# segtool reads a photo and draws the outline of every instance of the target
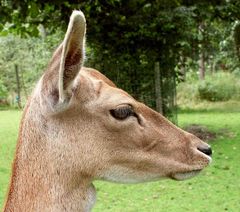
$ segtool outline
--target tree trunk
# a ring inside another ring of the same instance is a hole
[[[199,44],[199,78],[200,80],[204,80],[205,78],[205,70],[206,72],[205,65],[205,57],[204,50],[205,44],[204,46],[205,42],[204,35],[205,35],[204,30],[205,26],[204,22],[200,22],[198,28],[198,32],[201,38],[201,40]]]
[[[161,81],[160,68],[159,62],[155,62],[155,68],[154,66],[155,76],[155,87],[156,103],[156,111],[157,111],[162,114],[163,114],[163,110],[162,95]]]
[[[234,43],[235,41],[236,54],[240,62],[240,23],[238,22],[237,22],[234,27],[233,31]]]
[[[180,59],[180,80],[184,82],[186,81],[186,67],[185,62],[186,64],[186,59],[183,54],[182,56],[181,54]]]
[[[47,37],[47,33],[45,27],[41,24],[39,24],[38,28],[40,36],[43,38],[41,39],[45,39]]]
[[[19,71],[18,66],[19,65],[15,64],[15,72],[16,76],[17,90],[17,96],[16,101],[17,99],[18,107],[21,109],[22,108],[21,103],[21,89],[20,84]]]
[[[212,75],[215,71],[216,67],[216,63],[214,57],[209,58],[211,59],[210,62],[210,72]]]
[[[21,72],[21,78],[20,76],[21,80],[21,83],[25,98],[26,101],[28,98],[28,94],[25,84],[24,79],[23,72]]]
[[[205,65],[205,58],[203,49],[202,48],[200,53],[199,68],[199,78],[200,80],[204,80],[205,78],[205,70],[206,72]]]

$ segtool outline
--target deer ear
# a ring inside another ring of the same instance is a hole
[[[86,21],[84,15],[81,11],[73,11],[69,22],[67,31],[65,35],[64,40],[62,44],[62,50],[60,60],[58,89],[59,93],[59,103],[64,102],[68,99],[67,94],[67,90],[72,83],[75,78],[83,65],[84,61],[85,39],[86,25]]]
[[[41,104],[46,112],[56,112],[64,110],[68,104],[72,94],[71,92],[74,79],[78,74],[82,67],[84,62],[85,37],[86,27],[86,23],[84,15],[81,11],[73,11],[72,15],[71,15],[66,34],[62,43],[55,52],[49,64],[47,69],[44,74],[42,79],[41,94]]]

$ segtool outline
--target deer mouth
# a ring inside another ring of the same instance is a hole
[[[186,180],[194,177],[200,173],[202,171],[200,170],[193,170],[193,171],[178,173],[172,175],[171,177],[172,179],[180,181],[181,180]]]

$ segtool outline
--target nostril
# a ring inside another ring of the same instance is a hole
[[[209,156],[210,156],[212,155],[212,151],[211,147],[204,148],[200,147],[202,148],[198,147],[197,149],[203,153]]]

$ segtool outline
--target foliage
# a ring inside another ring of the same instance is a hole
[[[23,37],[44,35],[48,37],[59,29],[65,31],[72,9],[82,9],[86,16],[88,28],[87,41],[92,51],[88,56],[87,65],[95,67],[117,83],[117,85],[131,93],[135,97],[155,108],[154,67],[154,62],[160,62],[162,91],[164,106],[164,113],[170,116],[175,104],[175,77],[185,81],[185,74],[191,70],[201,73],[203,69],[199,68],[199,60],[203,60],[203,64],[210,73],[219,70],[234,72],[238,72],[239,67],[238,38],[238,21],[240,17],[240,0],[215,0],[211,1],[203,0],[198,1],[180,0],[169,1],[163,0],[148,1],[144,0],[123,1],[119,0],[104,1],[100,0],[96,1],[62,1],[55,0],[48,2],[43,2],[38,0],[28,1],[12,0],[8,1],[4,0],[1,3],[0,12],[2,19],[0,30],[1,36],[10,33],[17,34]],[[39,68],[34,66],[35,72],[38,77],[43,65],[39,65]],[[29,82],[38,78],[33,74]]]
[[[224,101],[231,100],[240,101],[240,78],[235,76],[236,74],[218,72],[211,75],[207,75],[205,81],[198,81],[194,75],[187,76],[187,80],[184,82],[178,84],[177,91],[177,99],[179,107],[194,107],[198,104],[201,108],[201,105],[212,105],[204,101]]]
[[[2,80],[0,78],[0,99],[3,99],[7,97],[7,89]]]
[[[214,60],[215,64],[215,69],[221,69],[224,71],[234,72],[239,67],[240,63],[238,49],[238,45],[236,41],[236,32],[235,30],[238,25],[238,21],[233,21],[235,22],[231,22],[228,26],[225,26],[225,23],[221,23],[215,24],[215,28],[214,29],[219,36],[219,39],[216,39],[215,42],[216,50],[214,54],[211,55],[213,55],[212,60]]]
[[[237,211],[240,206],[239,200],[240,180],[240,171],[239,166],[240,156],[239,152],[240,146],[239,122],[240,116],[239,112],[196,112],[192,113],[179,113],[179,122],[181,127],[191,124],[199,124],[207,126],[210,130],[215,132],[222,131],[227,126],[229,131],[232,132],[229,136],[225,135],[212,142],[211,145],[214,151],[213,156],[213,161],[210,166],[198,176],[190,180],[182,182],[178,182],[167,180],[156,182],[133,185],[123,185],[104,182],[94,182],[97,192],[97,202],[93,211],[155,211],[183,212],[188,211],[206,211],[206,205],[212,211]],[[11,166],[17,137],[18,125],[21,113],[17,111],[0,111],[0,177],[0,208],[2,207],[10,178]]]
[[[56,48],[56,44],[59,42],[59,38],[63,34],[60,32],[48,37],[45,39],[32,37],[27,39],[25,38],[21,38],[18,36],[14,36],[0,37],[0,52],[4,52],[0,56],[0,75],[1,79],[0,84],[4,90],[6,97],[6,92],[9,94],[16,92],[16,79],[14,67],[17,65],[19,69],[20,74],[20,78],[22,90],[26,98],[33,87],[34,84],[46,67],[48,62],[51,57],[53,49]]]
[[[214,75],[214,77],[209,77],[204,81],[200,82],[198,86],[198,91],[200,99],[204,100],[213,101],[225,101],[231,99],[239,99],[240,91],[240,80],[236,79],[233,75],[226,73],[219,73]]]

